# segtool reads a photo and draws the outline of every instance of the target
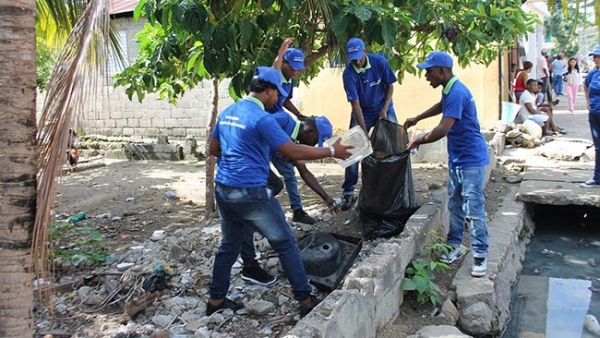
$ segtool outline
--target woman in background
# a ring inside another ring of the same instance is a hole
[[[522,70],[517,74],[514,87],[514,91],[517,102],[521,95],[526,89],[526,84],[529,78],[529,73],[531,73],[533,64],[529,61],[525,61],[523,65],[523,70]]]
[[[567,71],[564,76],[565,82],[565,90],[567,94],[568,98],[568,105],[570,113],[574,113],[574,107],[577,94],[582,83],[581,78],[581,74],[577,62],[575,58],[571,58],[568,60]]]

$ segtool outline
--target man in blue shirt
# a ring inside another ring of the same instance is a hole
[[[407,145],[407,150],[416,149],[419,145],[434,142],[447,136],[448,163],[449,171],[448,190],[449,198],[448,207],[450,214],[450,228],[446,243],[452,247],[451,252],[442,255],[439,260],[449,264],[459,259],[462,254],[461,247],[466,219],[470,222],[471,245],[474,261],[471,272],[473,277],[483,277],[487,269],[488,233],[486,221],[484,190],[485,167],[489,162],[487,145],[481,133],[474,100],[469,90],[452,72],[453,61],[450,55],[443,52],[431,52],[424,61],[416,66],[421,69],[425,69],[425,77],[432,87],[436,88],[441,85],[443,89],[441,101],[416,117],[407,119],[404,124],[407,129],[421,120],[441,114],[441,121],[433,130],[421,137],[414,140]]]
[[[397,80],[396,76],[386,60],[382,56],[375,54],[367,54],[367,50],[362,40],[358,38],[352,38],[347,43],[346,48],[349,62],[343,73],[343,83],[347,98],[351,105],[351,117],[350,128],[359,125],[367,135],[378,119],[386,119],[396,123],[397,121],[392,101],[393,85]],[[342,186],[343,192],[343,198],[341,206],[342,211],[349,210],[355,204],[354,190],[358,180],[359,164],[357,163],[346,168],[344,181]]]
[[[220,113],[211,137],[209,153],[220,158],[215,178],[215,197],[221,220],[221,244],[214,260],[212,278],[209,286],[210,296],[206,311],[208,315],[225,308],[237,311],[244,305],[226,298],[230,283],[231,269],[241,250],[243,241],[256,230],[266,237],[273,249],[277,252],[284,271],[291,285],[294,297],[300,304],[300,315],[305,315],[320,302],[317,298],[311,295],[312,290],[302,263],[296,241],[287,223],[281,207],[267,184],[270,168],[268,159],[275,150],[294,160],[309,160],[325,158],[330,156],[346,160],[351,154],[346,147],[337,142],[329,148],[318,148],[295,144],[271,115],[266,112],[277,101],[279,94],[287,94],[282,88],[280,74],[272,67],[258,67],[250,85],[250,94]]]
[[[276,103],[267,111],[271,113],[276,113],[282,111],[284,107],[293,114],[301,121],[306,119],[306,116],[302,115],[292,102],[293,90],[295,83],[295,79],[301,74],[304,69],[304,54],[302,50],[288,47],[293,42],[293,38],[286,38],[279,49],[278,54],[273,64],[273,68],[280,70],[282,83],[282,88],[286,91],[286,95],[280,94]],[[279,173],[283,176],[288,197],[293,214],[292,221],[308,224],[314,224],[315,220],[304,211],[300,195],[294,166],[283,158],[278,152],[271,159],[271,161]]]
[[[593,56],[595,67],[589,71],[585,79],[584,86],[584,91],[589,112],[588,117],[592,137],[595,150],[595,167],[592,179],[589,180],[581,184],[581,187],[586,188],[596,188],[600,187],[600,47],[598,47],[588,56]]]
[[[332,134],[332,128],[331,124],[327,118],[322,116],[318,117],[308,117],[303,121],[299,121],[290,116],[287,112],[279,112],[272,115],[284,131],[296,143],[312,146],[318,145],[320,148],[326,139],[330,138]],[[242,279],[257,284],[265,286],[269,286],[276,282],[276,278],[261,268],[255,259],[256,255],[253,243],[253,233],[244,242],[242,247],[241,256],[243,263],[241,274]],[[337,207],[333,198],[329,196],[313,175],[302,161],[291,160],[291,164],[296,167],[302,178],[312,190],[320,196],[332,212],[337,213]],[[277,196],[283,188],[283,182],[271,170],[266,184],[273,190],[273,196]]]

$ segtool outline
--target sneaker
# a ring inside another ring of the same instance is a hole
[[[298,209],[293,211],[293,216],[292,221],[311,225],[315,224],[315,220],[311,217],[302,209]]]
[[[340,206],[341,211],[347,211],[351,209],[354,205],[356,201],[355,197],[352,195],[344,195],[342,199],[342,202]]]
[[[321,301],[320,299],[312,295],[310,296],[311,304],[312,305],[306,305],[302,302],[300,302],[299,308],[301,317],[305,317],[312,309],[318,305]]]
[[[600,182],[598,182],[594,180],[589,180],[579,185],[583,188],[589,188],[600,187]]]
[[[487,258],[476,258],[478,257],[474,258],[474,262],[472,267],[471,274],[474,277],[481,277],[485,276],[487,269]]]
[[[444,253],[440,255],[439,261],[443,263],[450,264],[456,261],[462,257],[464,253],[460,246],[459,247],[448,253]]]
[[[264,270],[259,266],[258,262],[253,261],[251,265],[247,267],[245,265],[242,269],[241,276],[243,280],[251,282],[260,285],[265,286],[269,286],[275,283],[277,279],[276,277],[271,275]]]
[[[234,312],[244,308],[244,304],[236,302],[231,300],[227,298],[226,298],[218,305],[212,305],[209,300],[209,302],[207,302],[206,315],[209,316],[218,311],[222,309],[230,309],[234,311]]]

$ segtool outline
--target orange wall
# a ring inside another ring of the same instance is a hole
[[[335,130],[344,131],[348,129],[350,118],[350,104],[347,102],[342,82],[342,74],[343,68],[326,68],[306,86],[302,84],[294,94],[299,109],[306,115],[325,115],[330,119]],[[499,112],[499,81],[498,62],[496,61],[489,66],[473,65],[466,68],[454,67],[454,72],[467,86],[474,96],[481,125],[488,128],[493,127],[498,120]],[[407,74],[401,84],[395,83],[393,102],[399,123],[403,123],[406,118],[414,116],[424,111],[440,100],[442,88],[433,89],[423,77]],[[438,124],[440,117],[433,117],[419,123],[415,129],[422,130],[430,129]]]

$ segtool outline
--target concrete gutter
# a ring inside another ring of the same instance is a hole
[[[479,336],[490,333],[497,334],[501,333],[508,322],[510,315],[511,290],[523,266],[526,248],[534,231],[534,226],[526,211],[523,203],[514,200],[517,189],[515,186],[504,199],[501,207],[488,225],[490,249],[488,255],[488,268],[486,276],[482,278],[475,278],[470,275],[473,258],[471,253],[467,254],[453,280],[451,288],[455,292],[449,296],[455,303],[460,313],[459,326],[463,332],[475,336]]]
[[[442,224],[448,224],[447,203],[447,193],[439,190],[428,204],[422,206],[408,221],[399,237],[390,239],[374,248],[373,253],[352,270],[345,279],[343,287],[327,296],[324,301],[287,333],[286,338],[333,337],[356,337],[367,338],[376,337],[377,330],[394,320],[399,315],[399,308],[403,301],[401,282],[407,266],[414,257],[418,256],[427,244],[427,235],[432,231],[445,233]]]

